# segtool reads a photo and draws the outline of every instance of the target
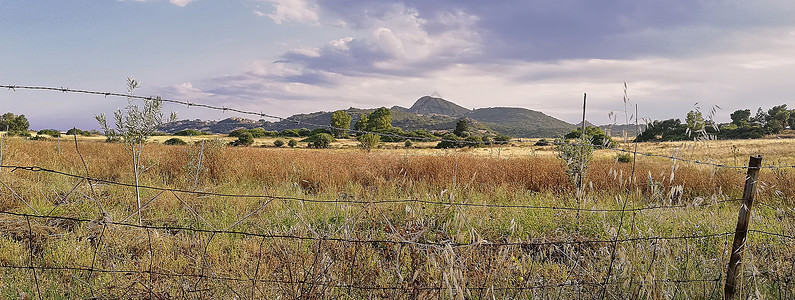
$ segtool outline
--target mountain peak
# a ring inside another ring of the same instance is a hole
[[[412,113],[426,115],[444,115],[456,117],[463,116],[470,112],[470,110],[454,103],[438,97],[428,96],[423,96],[416,101],[408,111]]]

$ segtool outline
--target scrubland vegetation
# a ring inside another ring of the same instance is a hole
[[[611,150],[596,150],[584,182],[585,190],[579,198],[552,146],[532,146],[534,141],[489,148],[454,150],[410,149],[401,141],[395,150],[278,148],[271,139],[258,138],[255,144],[269,147],[230,147],[209,137],[196,138],[200,142],[180,147],[149,143],[140,158],[140,204],[136,203],[135,174],[122,144],[80,141],[77,146],[9,137],[2,146],[3,166],[35,166],[78,176],[68,176],[42,171],[7,168],[0,169],[0,233],[0,289],[4,298],[40,295],[44,298],[168,298],[172,297],[307,298],[597,298],[604,294],[608,298],[721,298],[745,171],[639,155],[631,184],[633,164]],[[750,228],[783,236],[750,232],[742,263],[741,297],[792,298],[795,294],[793,283],[795,216],[795,169],[763,169]],[[640,144],[639,152],[738,166],[744,165],[751,154],[765,154],[765,164],[793,164],[795,143],[785,140],[760,140],[755,143],[736,141]],[[86,181],[81,176],[102,180]]]

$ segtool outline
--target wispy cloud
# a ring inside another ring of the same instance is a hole
[[[189,4],[197,0],[169,0],[169,4],[170,3],[177,6],[184,7]],[[155,2],[152,0],[132,0],[135,2]],[[118,0],[121,1],[126,1],[124,0]]]
[[[264,0],[273,4],[275,12],[270,14],[266,14],[259,11],[255,11],[255,14],[262,16],[267,16],[272,19],[274,23],[279,24],[286,22],[311,23],[317,23],[319,19],[317,11],[318,10],[318,6],[308,0]]]

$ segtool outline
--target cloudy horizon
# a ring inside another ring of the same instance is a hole
[[[716,121],[727,122],[732,111],[792,103],[795,73],[795,2],[780,0],[755,1],[723,0],[686,1],[618,0],[449,1],[257,0],[219,1],[196,0],[76,1],[32,1],[9,2],[0,14],[0,24],[8,33],[0,45],[0,84],[49,86],[125,93],[125,78],[132,75],[142,83],[141,94],[255,111],[285,117],[295,114],[343,109],[409,106],[418,98],[436,92],[445,99],[468,108],[507,106],[529,108],[574,124],[581,118],[582,93],[588,93],[588,121],[598,124],[612,123],[610,112],[624,113],[623,90],[626,81],[632,105],[637,104],[641,119],[683,118],[689,110],[699,107],[703,112],[720,105]],[[124,100],[96,96],[20,90],[1,90],[2,113],[26,114],[33,129],[97,128],[92,116],[126,106]],[[177,112],[180,119],[216,120],[239,115],[166,104],[164,110]]]

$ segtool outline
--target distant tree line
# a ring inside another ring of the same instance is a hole
[[[795,130],[795,110],[788,110],[786,104],[782,104],[765,111],[761,107],[757,109],[756,115],[751,116],[751,109],[737,110],[730,115],[731,123],[720,125],[709,119],[705,120],[701,112],[696,110],[691,110],[686,117],[686,122],[682,123],[680,119],[656,120],[647,125],[647,129],[637,136],[635,141],[639,142],[652,141],[672,141],[691,140],[695,138],[722,139],[752,139],[761,138],[767,135],[780,133],[787,128]]]
[[[501,134],[492,135],[480,133],[471,126],[471,121],[467,119],[459,119],[453,132],[441,133],[432,133],[422,129],[411,131],[406,131],[392,125],[392,119],[391,110],[385,107],[381,107],[370,113],[363,115],[353,124],[353,117],[343,110],[339,110],[332,113],[329,128],[319,128],[311,130],[305,128],[297,129],[288,129],[280,131],[268,131],[262,128],[244,129],[237,129],[229,133],[229,137],[235,137],[239,139],[229,144],[237,146],[245,146],[253,144],[255,138],[268,137],[303,138],[299,142],[306,142],[309,148],[328,148],[332,142],[339,138],[355,138],[363,149],[370,151],[383,142],[403,142],[404,147],[410,148],[413,144],[412,140],[434,140],[443,139],[435,147],[440,148],[447,148],[472,147],[492,144],[507,143],[512,138]],[[284,140],[278,139],[274,143],[275,148],[284,146]],[[290,139],[287,146],[294,147],[297,141]],[[195,131],[192,135],[198,135]]]

